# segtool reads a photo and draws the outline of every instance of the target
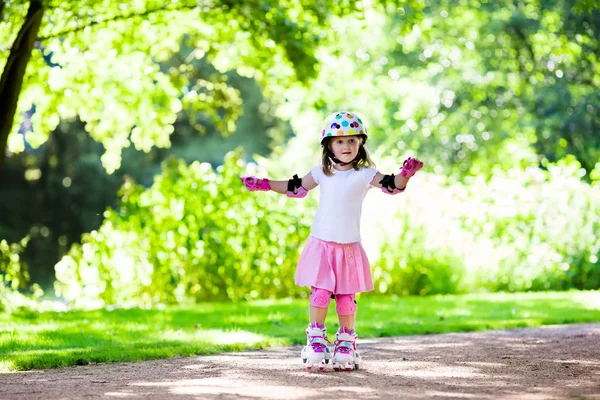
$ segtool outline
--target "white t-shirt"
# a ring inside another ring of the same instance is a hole
[[[311,174],[316,183],[320,185],[320,200],[310,235],[321,240],[342,243],[360,242],[360,221],[363,201],[370,187],[371,182],[377,171],[372,168],[362,168],[358,171],[352,169],[345,171],[338,171],[332,168],[333,176],[328,176],[323,173],[322,166],[318,165],[311,169]]]

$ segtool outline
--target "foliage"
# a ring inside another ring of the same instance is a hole
[[[70,124],[61,124],[41,150],[37,151],[30,151],[8,158],[0,178],[0,191],[2,198],[0,205],[0,236],[10,241],[16,241],[26,236],[30,239],[28,245],[21,255],[21,259],[29,264],[33,280],[45,286],[54,279],[53,266],[69,248],[73,242],[79,241],[81,233],[97,228],[102,222],[102,212],[109,205],[116,205],[116,193],[121,184],[122,174],[108,176],[101,164],[102,146],[92,140],[85,132],[81,123],[74,122]],[[135,163],[138,169],[132,172],[141,180],[145,165],[132,157],[125,166]]]
[[[593,1],[461,1],[384,2],[353,10],[363,2],[321,2],[313,9],[306,4],[244,1],[234,7],[228,2],[211,2],[213,8],[199,9],[196,2],[163,3],[149,0],[115,6],[104,2],[51,0],[28,73],[20,105],[25,135],[11,135],[12,150],[39,146],[59,122],[78,116],[107,151],[100,160],[98,153],[77,159],[79,134],[63,142],[71,161],[49,157],[40,169],[40,186],[26,186],[77,209],[62,220],[55,207],[10,195],[45,216],[9,239],[9,243],[29,234],[33,242],[49,230],[47,221],[71,226],[81,223],[75,234],[54,227],[48,236],[62,247],[37,251],[60,254],[84,231],[91,231],[101,224],[100,210],[115,199],[104,201],[90,193],[114,193],[122,178],[117,171],[108,191],[105,179],[85,181],[102,164],[112,171],[122,163],[122,174],[152,173],[168,151],[189,162],[195,159],[214,162],[220,144],[215,139],[242,123],[240,108],[250,102],[233,82],[241,76],[254,78],[269,96],[270,103],[243,110],[247,113],[290,117],[296,137],[279,148],[276,156],[260,163],[281,176],[299,172],[298,167],[312,165],[319,149],[314,137],[323,116],[336,108],[354,109],[367,118],[370,146],[387,173],[395,170],[405,156],[415,153],[426,160],[427,170],[446,178],[415,181],[415,192],[426,189],[432,199],[446,199],[447,203],[413,200],[411,192],[385,209],[399,209],[394,230],[381,225],[389,235],[372,243],[378,292],[399,294],[460,292],[483,288],[490,290],[533,290],[570,287],[598,287],[598,246],[592,237],[598,231],[596,203],[600,167],[598,102],[600,31],[597,5]],[[126,229],[106,227],[116,222],[164,241],[159,223],[146,227],[132,215],[138,209],[130,206],[105,214],[111,216],[99,231],[86,236],[87,247],[74,246],[72,259],[82,260],[89,253],[98,261],[106,248],[113,260],[132,251],[121,243],[144,243],[141,237],[128,238]],[[193,287],[180,273],[166,271],[142,302],[181,299],[180,283]],[[0,34],[10,44],[25,12],[16,1],[4,2]],[[185,136],[179,147],[148,155],[155,165],[136,163],[137,152],[120,151],[131,144],[147,152],[153,145],[168,146]],[[280,137],[285,130],[280,120],[270,123],[267,119],[240,132],[262,131],[247,141],[260,142],[270,130]],[[106,263],[101,282],[125,280]],[[264,197],[260,206],[282,213],[280,200]],[[271,242],[268,252],[280,252],[292,266],[295,255]],[[102,288],[91,284],[81,296],[98,299]],[[0,213],[20,227],[17,209],[5,212]],[[199,139],[188,140],[197,132],[207,132],[211,145]],[[84,279],[74,274],[65,286],[74,288]],[[142,187],[128,183],[135,197],[144,198]],[[570,215],[567,219],[555,216],[547,204]],[[161,298],[158,287],[179,291]],[[151,260],[159,271],[164,262],[155,254]],[[204,147],[209,156],[201,156],[191,144]],[[159,220],[146,209],[142,209],[145,220]],[[32,167],[31,156],[40,154],[30,150],[23,158]],[[131,259],[149,263],[140,252]],[[0,60],[11,48],[0,47]],[[66,270],[89,270],[78,264]],[[146,184],[145,179],[134,175],[135,182]],[[280,218],[296,221],[293,213]],[[216,284],[222,297],[226,286]],[[73,185],[63,187],[67,176]],[[291,266],[284,280],[291,280]],[[165,194],[176,203],[183,200]],[[160,281],[170,275],[174,282]],[[260,295],[279,296],[276,291]],[[230,208],[239,207],[232,198]]]
[[[38,313],[22,311],[11,314],[0,314],[0,348],[0,372],[79,365],[94,362],[117,362],[242,350],[278,345],[299,344],[306,340],[304,331],[307,321],[307,299],[293,300],[210,303],[153,309],[123,309]],[[367,338],[432,333],[472,331],[556,324],[600,321],[599,292],[570,292],[556,293],[498,294],[458,296],[380,297],[361,296],[358,301],[360,320],[358,331],[361,338]],[[337,326],[333,301],[329,311],[328,326],[331,331]]]
[[[462,259],[453,253],[452,249],[434,248],[428,247],[427,234],[423,226],[415,225],[408,214],[404,214],[393,220],[393,232],[403,232],[397,236],[391,232],[387,235],[387,239],[382,243],[378,262],[373,266],[373,277],[377,286],[376,291],[381,294],[390,293],[401,295],[417,295],[450,294],[457,293],[464,290],[462,286],[465,275]]]
[[[79,242],[82,234],[98,229],[102,223],[104,210],[109,206],[114,207],[118,205],[118,191],[126,175],[145,187],[152,185],[153,174],[159,174],[161,162],[170,157],[175,156],[189,163],[195,160],[209,162],[214,166],[222,164],[225,154],[242,144],[246,151],[264,155],[268,154],[271,143],[281,143],[289,133],[289,126],[271,113],[273,105],[265,99],[255,81],[230,72],[228,83],[241,93],[244,113],[237,121],[235,131],[225,139],[208,120],[195,116],[196,121],[190,122],[193,116],[187,111],[180,112],[171,137],[172,145],[169,150],[153,148],[148,154],[130,147],[123,150],[121,168],[109,175],[102,166],[101,158],[105,148],[90,137],[81,121],[61,122],[45,144],[39,149],[28,148],[25,152],[8,157],[0,175],[0,237],[12,242],[29,235],[29,244],[19,258],[30,266],[31,279],[50,290],[54,280],[54,266],[68,251],[73,243]],[[211,66],[204,65],[197,67],[211,70]],[[199,130],[205,131],[204,135],[198,135]]]
[[[293,285],[293,277],[298,254],[308,234],[314,201],[295,201],[275,194],[248,193],[241,189],[238,177],[243,174],[243,165],[234,152],[216,172],[205,164],[170,161],[149,190],[129,182],[124,185],[119,210],[106,210],[103,226],[82,239],[56,267],[56,292],[77,305],[138,304],[229,299],[275,298],[300,295],[306,291]],[[548,172],[533,168],[495,175],[488,183],[482,177],[464,185],[445,186],[443,178],[422,174],[401,197],[372,193],[367,198],[363,213],[363,239],[372,263],[376,293],[402,295],[470,292],[479,290],[504,291],[579,289],[600,288],[600,271],[597,266],[600,253],[600,242],[595,234],[600,228],[599,187],[580,182],[581,166],[575,160],[566,160],[558,164],[548,164]]]
[[[188,166],[181,161],[171,160],[164,164],[163,172],[148,190],[129,180],[123,187],[119,209],[105,211],[105,219],[101,228],[83,236],[81,245],[74,245],[70,252],[56,267],[56,292],[71,302],[99,301],[104,304],[175,302],[190,298],[200,301],[222,299],[245,299],[293,296],[304,290],[295,286],[292,278],[300,247],[308,235],[308,210],[313,202],[300,202],[270,193],[250,193],[242,189],[239,177],[244,174],[243,163],[239,162],[239,154],[231,153],[216,173],[209,165],[196,162]]]
[[[597,235],[600,230],[600,187],[581,182],[582,167],[573,159],[547,165],[548,172],[533,167],[526,170],[514,169],[504,174],[497,173],[488,183],[481,177],[466,184],[444,187],[443,179],[423,176],[411,182],[402,202],[384,198],[372,199],[367,203],[365,232],[371,248],[377,249],[384,244],[381,253],[372,251],[375,276],[379,285],[378,290],[384,293],[409,294],[468,292],[479,290],[498,291],[560,290],[572,288],[585,289],[600,287],[600,240]],[[376,214],[375,201],[379,209],[396,209],[381,216]]]
[[[8,147],[13,152],[24,150],[23,137],[18,134],[24,115],[36,106],[28,131],[29,141],[34,147],[41,145],[62,119],[69,120],[77,116],[86,123],[86,128],[94,139],[104,144],[107,150],[101,161],[110,173],[120,166],[121,150],[131,144],[147,152],[152,146],[167,147],[178,113],[184,108],[207,117],[224,134],[232,131],[240,111],[239,93],[228,84],[225,72],[235,70],[260,82],[266,93],[276,94],[290,82],[299,81],[305,82],[316,74],[315,50],[326,36],[331,15],[359,16],[364,12],[362,2],[357,0],[297,2],[293,1],[249,0],[232,2],[224,0],[201,4],[194,0],[178,1],[167,3],[161,0],[145,0],[133,2],[40,0],[45,14],[39,32],[38,44],[29,62]],[[15,29],[23,24],[24,10],[20,1],[2,2],[0,14],[0,35],[4,43],[13,43],[17,33]],[[215,66],[218,73],[198,74],[193,64],[197,60],[204,60]],[[191,50],[177,65],[167,65],[183,46]],[[11,48],[4,47],[0,49],[0,59],[7,59]],[[381,0],[383,4],[393,7],[405,1]],[[411,9],[418,10],[418,0],[408,0]]]
[[[406,35],[402,13],[371,13],[363,20],[340,19],[333,23],[332,34],[339,42],[315,53],[322,67],[310,89],[293,88],[287,93],[294,106],[289,106],[294,128],[299,134],[311,137],[324,115],[336,109],[351,109],[360,113],[367,122],[372,149],[382,146],[394,157],[413,152],[418,154],[431,169],[459,181],[465,176],[492,176],[497,168],[505,170],[517,166],[543,166],[544,160],[555,162],[568,155],[575,155],[589,176],[600,159],[600,125],[599,102],[600,69],[598,57],[600,50],[600,12],[597,7],[583,14],[573,10],[574,1],[497,1],[493,2],[444,0],[425,2],[421,17]],[[296,151],[293,145],[288,151],[287,158]],[[309,111],[295,114],[296,109]],[[309,137],[305,143],[313,144]],[[315,118],[314,107],[319,113]]]
[[[8,243],[5,239],[0,240],[0,311],[12,310],[25,305],[31,305],[31,301],[40,297],[43,293],[37,284],[30,285],[30,277],[27,265],[20,260],[20,254],[26,246],[29,238],[25,237],[19,243]],[[23,294],[22,291],[29,291],[29,294]]]
[[[483,285],[491,290],[558,290],[570,288],[588,289],[600,287],[600,240],[596,233],[600,231],[600,186],[591,186],[579,181],[584,171],[578,162],[572,158],[548,165],[548,172],[530,169],[518,177],[513,176],[517,171],[493,178],[489,183],[490,192],[478,192],[478,184],[472,185],[469,203],[476,212],[465,216],[463,222],[467,230],[474,235],[482,235],[493,243],[493,251],[488,254],[488,262],[482,265],[481,272],[485,274],[480,278]]]
[[[594,10],[598,8],[598,3],[594,0],[577,0],[573,6],[573,11],[577,12],[578,13],[590,13]]]

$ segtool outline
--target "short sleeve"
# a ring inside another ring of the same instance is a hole
[[[363,172],[363,177],[367,185],[371,185],[370,184],[377,172],[377,170],[373,168],[364,168],[362,172]]]
[[[324,174],[322,170],[322,166],[318,165],[317,165],[313,167],[310,172],[314,180],[317,184],[320,184],[321,179]]]

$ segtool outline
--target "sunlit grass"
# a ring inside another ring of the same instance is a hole
[[[78,365],[99,362],[112,362],[184,356],[253,349],[302,343],[305,339],[304,331],[308,313],[306,300],[282,300],[244,303],[213,303],[148,310],[130,309],[38,313],[25,311],[0,315],[0,371],[20,370]],[[543,325],[600,321],[600,291],[538,293],[417,297],[397,298],[364,296],[360,299],[357,327],[361,338],[523,327]],[[330,335],[338,327],[332,302],[328,323]]]

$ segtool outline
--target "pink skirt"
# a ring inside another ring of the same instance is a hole
[[[324,241],[310,236],[305,246],[298,262],[295,278],[295,283],[300,286],[312,286],[330,291],[336,294],[351,294],[373,290],[372,276],[367,256],[360,242],[344,244]]]

